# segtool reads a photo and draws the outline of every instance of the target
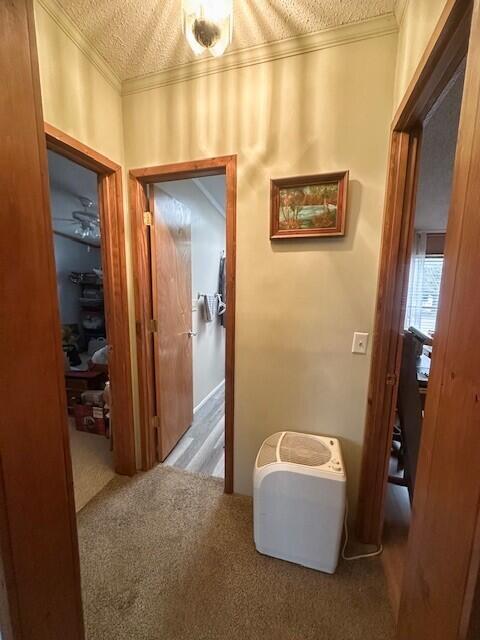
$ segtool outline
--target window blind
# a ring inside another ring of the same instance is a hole
[[[407,302],[407,308],[408,312],[405,319],[405,327],[414,326],[427,334],[432,334],[435,330],[437,317],[443,261],[443,256],[437,255],[419,255],[413,257],[412,261]]]

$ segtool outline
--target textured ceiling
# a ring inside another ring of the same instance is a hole
[[[61,6],[84,35],[110,65],[121,80],[164,70],[196,59],[184,39],[181,29],[181,0],[61,0]],[[394,0],[234,0],[234,41],[228,50],[232,51],[359,21],[387,14],[393,11]]]

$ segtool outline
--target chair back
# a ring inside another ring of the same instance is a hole
[[[405,475],[411,503],[413,501],[416,473],[419,454],[422,428],[422,405],[417,377],[416,341],[413,334],[406,332],[403,338],[403,344],[401,368],[398,391],[397,404],[401,427],[404,452]]]

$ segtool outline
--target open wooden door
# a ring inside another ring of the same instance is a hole
[[[2,98],[0,106],[0,170],[2,177],[2,211],[0,218],[1,291],[0,340],[2,414],[0,429],[0,635],[6,640],[84,640],[77,536],[74,504],[55,270],[46,155],[32,0],[9,0],[0,4],[0,75],[2,79]]]
[[[189,209],[168,195],[157,185],[150,185],[150,211],[152,215],[151,244],[152,287],[156,405],[157,409],[157,444],[159,461],[164,460],[193,421],[192,306],[191,267],[191,229]]]

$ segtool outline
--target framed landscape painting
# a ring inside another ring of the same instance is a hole
[[[271,239],[316,237],[337,236],[343,236],[345,232],[346,204],[347,199],[348,171],[333,173],[271,180]]]

